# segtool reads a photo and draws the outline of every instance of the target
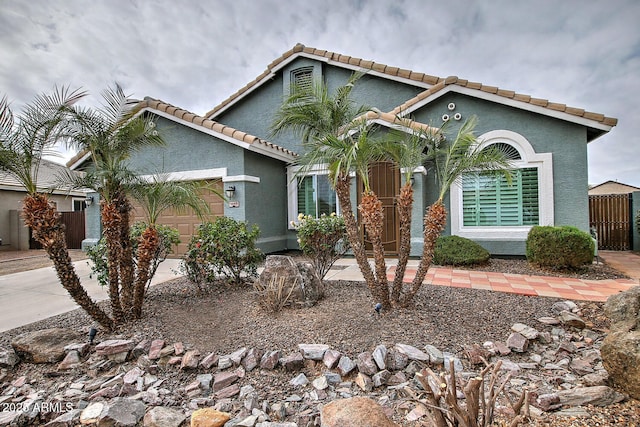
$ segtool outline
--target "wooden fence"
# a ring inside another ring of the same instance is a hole
[[[589,209],[590,227],[596,231],[598,235],[598,249],[611,250],[628,250],[632,249],[632,228],[633,224],[631,203],[632,199],[631,194],[613,194],[609,195],[593,195],[589,196]]]
[[[60,212],[61,216],[61,221],[65,227],[66,242],[69,249],[81,249],[81,244],[85,237],[85,211],[74,211],[72,212]],[[29,230],[30,244],[29,243],[30,249],[41,249],[42,247],[31,235],[31,230]]]

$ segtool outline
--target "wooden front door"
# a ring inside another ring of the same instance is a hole
[[[398,253],[399,233],[399,223],[395,203],[396,198],[400,190],[400,174],[398,168],[394,167],[392,163],[384,162],[380,162],[371,166],[369,170],[369,176],[371,189],[378,197],[382,203],[383,209],[384,223],[382,240],[384,245],[385,253],[389,255],[395,255]],[[372,246],[365,235],[365,243],[367,251],[371,251]],[[359,185],[359,200],[362,193],[362,185]]]

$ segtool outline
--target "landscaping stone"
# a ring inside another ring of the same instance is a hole
[[[11,343],[14,350],[19,357],[27,362],[38,363],[56,363],[61,361],[66,355],[65,346],[82,340],[85,337],[78,332],[62,328],[51,328],[27,333],[16,336]]]
[[[398,426],[388,418],[379,404],[369,398],[359,397],[355,397],[348,399],[340,399],[323,406],[321,413],[321,427],[394,427]]]
[[[316,304],[316,302],[324,296],[324,285],[311,264],[307,262],[297,262],[291,257],[283,255],[268,255],[266,258],[264,268],[258,279],[259,283],[262,288],[269,288],[271,280],[285,280],[283,292],[285,296],[290,294],[288,305],[295,307],[310,307]]]

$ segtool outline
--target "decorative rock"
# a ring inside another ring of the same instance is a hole
[[[405,369],[408,364],[409,359],[407,355],[399,351],[394,348],[388,349],[387,356],[386,365],[389,370],[395,371],[399,371]]]
[[[539,333],[537,330],[524,324],[520,323],[515,323],[511,328],[512,331],[519,333],[529,340],[534,340],[538,337]]]
[[[322,344],[299,344],[298,347],[302,353],[303,357],[307,359],[319,361],[323,360],[324,355],[327,350],[329,350],[329,346]]]
[[[78,352],[74,350],[69,352],[58,366],[58,370],[66,370],[74,368],[80,365],[80,357]]]
[[[205,408],[194,411],[191,416],[191,420],[190,427],[223,427],[227,421],[231,418],[229,413],[219,411],[212,408]]]
[[[241,363],[247,371],[251,371],[256,368],[259,364],[262,356],[262,352],[253,348],[250,348]]]
[[[546,325],[558,325],[560,322],[557,318],[553,317],[543,317],[536,319],[541,323],[542,323]]]
[[[262,356],[260,365],[261,369],[266,369],[270,370],[274,369],[277,365],[280,357],[280,351],[276,351],[268,352]]]
[[[356,368],[357,364],[350,359],[350,358],[345,355],[343,355],[340,359],[339,363],[337,368],[341,375],[344,376],[348,374],[354,369]]]
[[[636,330],[640,328],[640,286],[636,286],[624,292],[610,296],[607,300],[604,306],[604,312],[611,322],[611,327],[612,331],[618,331],[627,332],[632,330]]]
[[[527,350],[529,342],[524,336],[519,333],[515,332],[508,337],[506,344],[507,347],[516,352],[522,353]]]
[[[362,390],[366,392],[368,392],[372,391],[373,387],[373,383],[370,377],[360,372],[356,377],[355,380],[356,385]]]
[[[583,319],[576,315],[568,311],[564,310],[559,313],[559,318],[562,324],[569,327],[573,327],[579,329],[584,329],[586,325]]]
[[[443,361],[446,371],[449,372],[451,368],[451,361],[453,361],[454,368],[456,372],[461,372],[464,368],[462,363],[461,360],[454,355],[446,352],[443,352],[444,362]]]
[[[182,412],[171,408],[160,406],[153,406],[145,415],[143,419],[143,427],[179,427],[187,417]]]
[[[582,378],[582,380],[586,386],[599,386],[606,385],[607,381],[609,378],[608,374],[606,370],[601,370],[596,372],[584,375]]]
[[[16,336],[11,343],[12,347],[19,357],[28,362],[39,363],[54,363],[59,362],[65,357],[66,353],[64,349],[67,345],[83,340],[84,336],[72,330],[60,328],[51,328],[27,333]]]
[[[376,363],[373,358],[372,354],[369,352],[363,352],[358,355],[356,363],[359,371],[364,374],[370,376],[376,374],[378,370]]]
[[[109,403],[102,412],[98,422],[99,425],[110,426],[136,426],[140,420],[144,417],[146,407],[144,403],[138,400],[134,400],[125,398],[116,398],[109,402]]]
[[[166,345],[165,347],[161,349],[159,354],[160,358],[161,359],[175,354],[175,347],[172,345]]]
[[[316,390],[323,390],[327,388],[329,384],[328,385],[328,380],[326,376],[322,375],[317,378],[313,380],[312,385]]]
[[[439,365],[444,363],[444,356],[441,350],[440,350],[434,346],[429,344],[424,346],[425,351],[429,356],[429,360],[431,364],[437,364]]]
[[[481,365],[488,361],[490,356],[489,352],[478,344],[474,344],[470,346],[464,346],[464,351],[469,360],[472,365]]]
[[[304,365],[304,359],[301,353],[295,352],[285,357],[280,360],[280,363],[288,372],[300,370]]]
[[[105,356],[114,355],[132,350],[135,344],[132,340],[108,340],[100,343],[95,347],[95,351],[97,355]]]
[[[626,398],[624,394],[620,393],[609,387],[605,386],[596,386],[592,387],[577,388],[570,390],[563,390],[558,392],[560,403],[564,406],[582,406],[587,405],[602,406],[606,406],[623,401]]]
[[[217,364],[218,364],[218,368],[219,370],[223,370],[229,368],[233,366],[233,362],[229,356],[230,355],[224,355],[219,357]]]
[[[555,392],[550,394],[545,394],[539,395],[536,399],[535,406],[542,410],[546,412],[554,410],[560,408],[562,405],[559,397]]]
[[[428,355],[415,347],[409,345],[403,344],[396,344],[395,347],[398,351],[405,354],[410,359],[408,360],[413,360],[425,362],[429,362],[430,359]]]
[[[45,427],[60,427],[75,426],[79,424],[80,420],[81,409],[72,409],[71,411],[65,412],[56,418],[46,424],[45,423]],[[0,421],[0,425],[2,425],[2,421]],[[156,426],[150,426],[151,427],[156,427]],[[161,426],[157,426],[158,427],[163,427]]]
[[[372,380],[374,387],[380,387],[387,384],[388,379],[391,377],[391,373],[387,370],[385,369],[373,375]]]
[[[341,357],[341,353],[335,350],[329,349],[325,352],[322,360],[326,367],[330,369],[331,369],[335,368],[339,361]]]
[[[200,363],[200,366],[206,369],[209,369],[218,363],[219,356],[216,353],[212,352],[205,356]]]
[[[601,349],[603,364],[608,372],[610,380],[635,399],[640,399],[640,331],[633,331],[629,332],[619,331],[610,333],[606,336],[602,344]]]
[[[105,405],[101,402],[95,402],[88,405],[82,412],[80,416],[80,420],[81,424],[96,424],[98,421],[105,407]]]
[[[158,339],[152,341],[150,347],[149,351],[148,356],[150,360],[156,360],[160,358],[160,353],[163,348],[164,348],[165,342],[166,341]]]
[[[577,309],[577,305],[572,301],[567,300],[563,301],[557,302],[552,305],[551,310],[555,315],[559,315],[562,311],[568,311],[570,312],[576,309]]]
[[[266,257],[264,269],[257,280],[263,288],[268,288],[270,282],[276,278],[280,280],[284,280],[284,286],[283,291],[286,296],[291,292],[288,305],[296,307],[312,307],[324,294],[324,286],[322,280],[318,276],[315,270],[309,262],[295,262],[292,257],[281,255],[270,255]]]
[[[232,384],[239,379],[238,375],[234,372],[222,372],[214,375],[213,380],[213,391],[215,392],[220,390]]]
[[[388,378],[386,384],[390,386],[393,386],[401,384],[407,381],[407,377],[405,375],[402,371],[397,371],[399,372],[396,372]]]
[[[386,369],[386,364],[387,348],[383,345],[378,345],[374,350],[372,354],[374,360],[379,370],[383,370]]]
[[[398,427],[387,416],[381,406],[369,398],[361,397],[354,397],[347,399],[341,399],[333,401],[328,404],[323,406],[321,413],[321,426],[326,427]]]
[[[302,386],[307,385],[309,381],[304,373],[301,373],[298,375],[290,381],[290,384],[294,386]]]
[[[127,372],[123,377],[123,383],[128,384],[132,384],[137,382],[138,378],[140,378],[143,374],[144,376],[144,371],[138,367],[135,367]]]
[[[222,399],[231,398],[231,397],[240,393],[240,388],[237,384],[233,384],[215,393],[214,396],[217,399]]]
[[[200,354],[197,350],[188,350],[184,355],[181,360],[181,369],[195,369],[198,367]]]
[[[11,368],[15,366],[19,362],[19,358],[14,349],[10,347],[11,348],[0,348],[0,367],[7,367]]]

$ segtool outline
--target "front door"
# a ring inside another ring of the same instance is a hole
[[[392,163],[384,162],[380,162],[372,165],[369,170],[369,176],[371,189],[378,197],[382,203],[383,208],[384,222],[382,241],[384,245],[385,253],[389,255],[397,255],[398,251],[398,245],[399,223],[395,203],[396,198],[400,191],[400,172]],[[367,251],[372,251],[372,246],[365,235],[365,243]],[[359,185],[359,200],[362,192],[362,185]]]

